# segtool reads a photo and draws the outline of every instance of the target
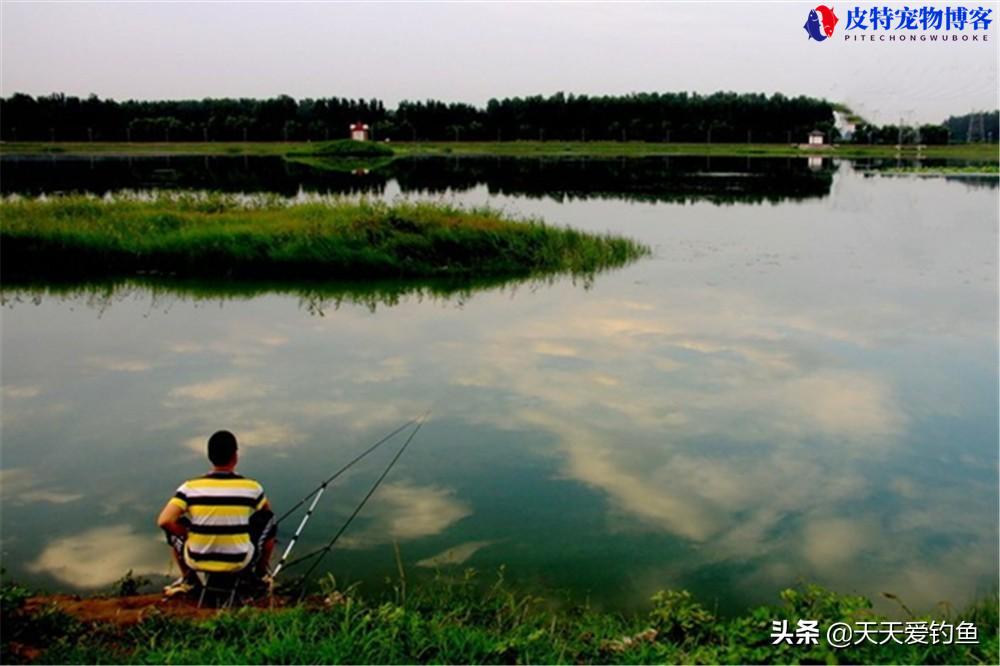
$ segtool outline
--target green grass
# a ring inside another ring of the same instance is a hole
[[[834,148],[815,151],[788,144],[734,143],[674,143],[597,141],[589,142],[537,141],[510,141],[506,142],[394,142],[389,144],[395,156],[444,155],[465,155],[527,157],[557,156],[598,157],[629,157],[683,155],[754,156],[786,157],[815,154],[843,157],[896,157],[896,146],[878,146],[839,144]],[[186,142],[182,143],[68,142],[5,142],[0,147],[0,154],[42,154],[56,152],[66,155],[260,155],[287,156],[291,154],[313,154],[321,143],[303,142]],[[926,158],[970,160],[997,163],[1000,159],[997,144],[967,144],[946,146],[929,146],[919,153]],[[912,149],[905,149],[902,154],[908,156],[916,154]]]
[[[369,141],[357,141],[346,139],[315,144],[306,151],[292,151],[286,154],[293,156],[307,156],[331,158],[370,158],[391,157],[395,152],[386,145]]]
[[[8,198],[0,203],[0,270],[5,280],[56,277],[108,277],[147,274],[183,277],[351,279],[432,277],[529,276],[563,273],[583,275],[627,263],[649,253],[648,247],[622,237],[586,233],[533,220],[514,219],[489,208],[464,208],[438,203],[388,203],[336,199],[294,204],[269,195],[252,198],[214,194],[162,194],[148,198],[124,197],[108,200],[78,196],[37,199]]]
[[[742,156],[777,157],[817,155],[831,157],[895,157],[897,152],[894,146],[875,146],[844,144],[822,149],[800,148],[796,145],[774,143],[770,144],[752,143],[685,143],[517,141],[513,142],[417,143],[397,143],[392,145],[397,156],[420,155],[493,155],[517,157],[565,156],[626,157],[682,155],[699,156]],[[1000,162],[997,144],[970,144],[949,146],[929,146],[920,153],[923,157],[978,160]],[[904,148],[902,156],[916,155],[916,151]]]
[[[187,621],[153,613],[136,626],[84,625],[52,608],[29,613],[23,609],[24,590],[8,586],[3,596],[2,663],[15,663],[32,653],[35,661],[47,663],[497,663],[937,663],[996,664],[998,657],[998,607],[996,594],[956,614],[942,616],[953,624],[968,620],[978,627],[978,645],[861,644],[837,651],[825,643],[825,628],[836,622],[878,622],[884,619],[872,611],[872,603],[864,597],[836,594],[812,585],[784,591],[779,604],[754,608],[734,617],[719,617],[686,592],[668,591],[655,594],[646,613],[618,614],[578,605],[560,605],[507,589],[500,574],[495,584],[479,584],[471,572],[456,578],[441,577],[409,591],[401,580],[392,591],[371,599],[354,588],[338,592],[328,585],[324,594],[303,604],[274,610],[250,608],[223,612],[207,620]],[[822,635],[817,645],[772,645],[772,621],[785,619],[793,629],[799,619],[818,620]]]
[[[375,169],[391,163],[395,152],[386,145],[374,142],[361,142],[348,139],[309,145],[308,150],[291,150],[283,156],[289,161],[301,163],[320,170],[346,172],[365,171]]]

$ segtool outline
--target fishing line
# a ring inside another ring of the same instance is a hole
[[[325,546],[292,561],[285,565],[285,569],[310,559],[315,558],[312,564],[303,576],[300,583],[304,595],[305,583],[314,570],[318,567],[325,556],[333,547],[374,493],[402,455],[422,426],[430,412],[429,410],[417,420],[417,424],[385,469],[377,479],[368,492],[336,533]]]
[[[340,475],[356,463],[372,452],[382,444],[390,439],[417,420],[412,419],[385,436],[345,465],[306,496],[279,518],[276,524],[286,518],[300,507],[312,496],[313,500],[305,513],[271,575],[272,581],[284,567],[285,563],[324,492],[327,486]]]
[[[355,464],[371,453],[381,445],[409,426],[416,422],[419,418],[413,418],[386,435],[341,468],[298,502],[275,521],[276,524],[280,523],[312,497],[318,493],[322,494],[328,484],[329,484]],[[315,505],[315,500],[309,510],[310,512]]]

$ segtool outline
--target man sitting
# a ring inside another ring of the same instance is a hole
[[[167,596],[188,593],[198,584],[195,572],[220,573],[251,573],[262,579],[267,574],[276,534],[274,515],[260,483],[234,473],[238,458],[236,438],[230,431],[221,430],[212,435],[208,442],[208,457],[213,466],[212,471],[203,476],[189,480],[182,484],[160,513],[157,523],[164,532],[182,576],[163,590]]]

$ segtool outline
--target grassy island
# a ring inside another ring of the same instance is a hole
[[[139,275],[276,279],[422,278],[501,276],[530,276],[560,273],[584,275],[623,264],[650,253],[648,248],[630,239],[550,226],[538,220],[513,218],[488,208],[465,208],[439,203],[396,203],[338,200],[291,202],[275,197],[165,194],[110,199],[76,196],[30,199],[9,198],[0,202],[0,259],[4,280],[61,277],[105,277]]]
[[[375,142],[347,140],[330,141],[318,144],[308,150],[300,151],[291,151],[286,155],[293,156],[299,156],[329,158],[375,158],[390,157],[394,156],[394,151],[386,145]]]
[[[906,643],[901,639],[878,644],[864,639],[843,649],[829,646],[825,630],[835,623],[882,625],[887,619],[872,611],[872,601],[860,596],[836,594],[811,585],[784,591],[779,604],[756,607],[732,617],[722,617],[684,591],[657,592],[646,611],[626,615],[568,603],[558,604],[509,590],[500,579],[493,585],[478,584],[471,572],[456,578],[442,577],[408,590],[403,578],[383,595],[364,596],[354,587],[339,591],[333,584],[324,585],[323,593],[296,604],[280,597],[236,610],[213,611],[179,599],[164,601],[157,595],[92,598],[29,595],[28,590],[7,584],[1,592],[4,632],[0,648],[3,663],[474,663],[696,663],[926,663],[997,664],[997,602],[995,594],[961,611],[938,617],[909,615],[907,622],[970,622],[977,627],[976,643]],[[794,633],[798,620],[815,620],[821,633],[816,644],[774,643],[772,622],[785,621]]]

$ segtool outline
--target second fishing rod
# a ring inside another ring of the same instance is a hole
[[[275,523],[279,523],[287,518],[312,497],[312,501],[271,575],[272,581],[285,568],[321,554],[325,556],[371,497],[420,429],[430,413],[430,409],[421,416],[408,421],[383,437],[339,469],[282,515]],[[382,445],[410,426],[415,424],[416,426],[385,469],[359,504],[327,545],[291,562],[287,561],[289,556],[327,487],[342,474]],[[306,573],[303,578],[303,584],[322,559],[321,556]]]

